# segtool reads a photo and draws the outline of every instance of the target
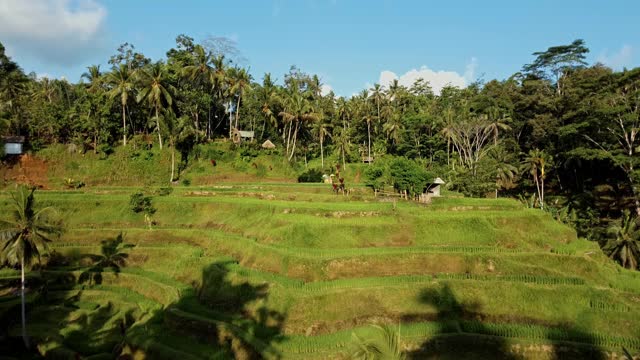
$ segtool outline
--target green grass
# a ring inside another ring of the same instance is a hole
[[[522,207],[516,200],[502,199],[441,198],[426,206],[400,201],[395,204],[368,195],[334,196],[325,184],[277,184],[264,179],[248,182],[207,183],[210,175],[198,169],[191,178],[204,186],[178,186],[167,196],[156,195],[158,187],[152,178],[147,186],[115,186],[110,179],[77,191],[37,191],[38,204],[56,206],[67,220],[65,235],[50,247],[63,257],[67,264],[28,274],[33,285],[50,280],[48,300],[29,294],[29,333],[38,340],[40,352],[63,357],[74,351],[100,358],[124,342],[129,353],[159,358],[251,358],[257,352],[268,358],[339,358],[352,342],[351,334],[371,335],[370,323],[400,324],[404,348],[414,350],[431,341],[498,341],[509,346],[539,344],[550,346],[598,347],[609,351],[623,346],[640,350],[640,275],[617,267],[601,253],[597,245],[576,237],[574,232],[542,212]],[[104,268],[100,284],[77,283],[81,274],[92,269],[84,255],[100,253],[100,241],[114,237],[121,232],[132,247],[128,252],[127,265],[118,272]],[[142,215],[129,210],[129,196],[139,189],[153,195],[155,225],[149,231]],[[54,177],[65,171],[104,176],[124,153],[91,168],[74,154],[64,161],[77,161],[79,166],[51,168]],[[14,312],[20,301],[13,292],[0,294],[0,318],[9,320],[11,337],[20,335]],[[1,269],[0,288],[10,289],[19,277],[17,270]],[[6,213],[10,206],[7,192],[0,193],[0,213]],[[56,331],[47,336],[52,323],[58,324]],[[223,159],[220,174],[229,170]],[[123,335],[119,323],[128,321]]]

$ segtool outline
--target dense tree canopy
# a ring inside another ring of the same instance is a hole
[[[269,73],[257,79],[231,59],[239,58],[232,44],[214,38],[199,44],[192,38],[181,34],[165,59],[154,62],[137,52],[132,44],[123,44],[109,60],[110,70],[93,64],[78,84],[27,75],[0,50],[0,134],[28,136],[28,146],[35,150],[53,143],[74,143],[84,150],[108,154],[110,149],[138,137],[162,147],[164,138],[186,158],[194,144],[232,136],[235,129],[255,131],[258,142],[268,139],[277,144],[290,163],[317,157],[323,165],[369,160],[375,162],[385,156],[399,156],[419,165],[422,170],[445,179],[449,188],[474,196],[518,196],[537,199],[533,205],[577,214],[572,223],[582,235],[605,242],[605,231],[595,231],[594,225],[603,229],[627,209],[640,216],[640,68],[616,72],[600,64],[587,64],[585,57],[589,50],[583,40],[533,53],[533,62],[506,80],[473,83],[463,89],[447,86],[437,95],[423,79],[406,88],[396,81],[387,87],[375,85],[350,98],[338,97],[332,92],[322,95],[320,79],[293,66],[278,84]],[[419,191],[416,186],[397,182],[397,190]],[[616,201],[599,200],[614,193]],[[402,160],[394,166],[410,169]],[[421,179],[422,173],[410,171]]]

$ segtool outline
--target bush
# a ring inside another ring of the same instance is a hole
[[[157,194],[160,196],[165,196],[169,195],[173,192],[173,188],[171,187],[162,187],[158,189]]]
[[[392,161],[390,167],[390,175],[394,188],[398,191],[407,191],[411,195],[421,193],[428,180],[428,175],[425,169],[424,169],[415,162],[403,157],[399,157]]]
[[[382,190],[387,183],[388,169],[383,162],[376,162],[366,168],[364,174],[366,178],[366,185],[371,188],[375,190]]]
[[[154,214],[156,211],[152,204],[152,197],[146,196],[141,192],[136,192],[130,196],[130,206],[132,211],[136,213],[144,212],[149,215]]]
[[[191,180],[187,178],[186,178],[182,180],[182,185],[186,186],[190,186],[191,184]]]
[[[298,176],[298,182],[303,183],[315,183],[322,182],[323,178],[322,177],[323,173],[322,170],[316,168],[312,168],[307,170]]]

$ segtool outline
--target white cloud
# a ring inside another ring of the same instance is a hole
[[[628,67],[632,65],[632,47],[629,45],[624,45],[619,51],[608,55],[608,50],[606,50],[598,57],[597,61],[616,70],[620,70],[625,67]]]
[[[477,60],[474,56],[466,67],[464,75],[461,75],[454,71],[435,71],[424,65],[418,69],[412,69],[399,76],[394,72],[387,70],[381,72],[378,83],[382,86],[386,88],[397,78],[399,84],[410,88],[416,80],[421,79],[428,81],[435,94],[439,94],[442,88],[448,85],[463,88],[467,85],[475,80],[475,73],[477,66]]]
[[[2,0],[0,4],[0,37],[16,54],[29,55],[43,62],[61,65],[70,65],[81,61],[94,50],[98,47],[98,43],[107,13],[105,7],[92,0]]]
[[[333,89],[330,85],[326,84],[322,84],[321,87],[321,93],[324,97],[325,96],[330,93]]]

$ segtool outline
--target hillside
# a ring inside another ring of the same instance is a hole
[[[46,356],[72,357],[75,352],[94,358],[109,358],[124,345],[124,352],[154,358],[252,358],[323,359],[344,357],[353,341],[352,332],[365,337],[372,335],[371,324],[389,324],[399,329],[403,349],[413,358],[598,358],[621,354],[622,346],[640,351],[640,276],[609,261],[595,243],[576,238],[574,230],[552,220],[549,215],[507,199],[440,198],[428,206],[373,197],[363,190],[348,197],[332,194],[329,185],[261,182],[252,184],[223,183],[206,186],[181,185],[165,196],[158,187],[146,187],[156,210],[150,230],[143,215],[131,212],[129,200],[138,187],[93,186],[97,177],[82,179],[92,185],[78,190],[36,192],[39,204],[57,206],[68,220],[65,236],[51,247],[55,252],[42,272],[31,272],[30,283],[47,291],[29,292],[28,330]],[[19,343],[19,298],[10,292],[19,272],[1,269],[0,320],[9,326],[7,340]],[[86,255],[101,255],[101,241],[116,238],[120,233],[128,247],[127,265],[116,272],[108,268],[95,268]],[[1,213],[7,213],[9,198],[6,192],[0,196]]]

